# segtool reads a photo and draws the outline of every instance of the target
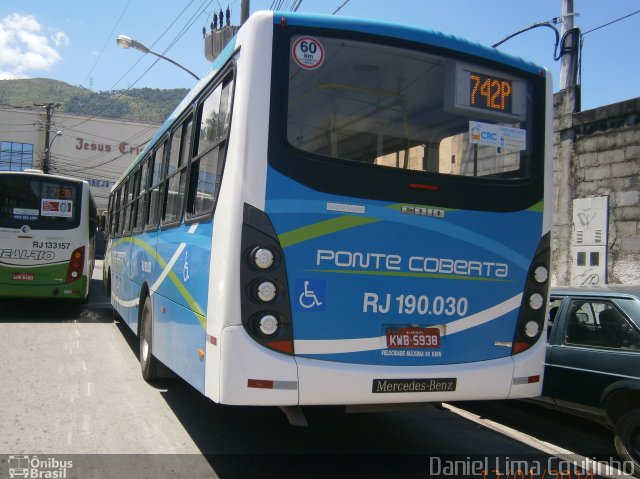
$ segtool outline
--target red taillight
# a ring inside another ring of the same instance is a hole
[[[416,189],[420,189],[430,191],[436,191],[440,189],[440,187],[436,185],[424,184],[415,183],[411,183],[407,185],[409,188]]]
[[[247,387],[251,388],[268,389],[273,389],[274,385],[273,381],[271,380],[249,379],[248,380]]]
[[[532,344],[525,342],[515,342],[513,345],[512,350],[512,354],[517,354],[524,351],[528,349]]]
[[[266,341],[267,346],[274,350],[288,354],[293,354],[294,350],[293,341],[289,340],[282,341]]]
[[[65,282],[68,283],[73,282],[77,280],[81,277],[83,273],[84,261],[85,247],[83,246],[74,250],[71,255],[71,260],[68,268]]]

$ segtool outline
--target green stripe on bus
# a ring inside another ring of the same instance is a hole
[[[542,213],[544,212],[544,201],[541,201],[537,203],[528,208],[527,211],[530,211]]]
[[[379,219],[356,216],[341,216],[316,223],[283,233],[279,237],[282,248],[284,248],[306,241],[340,231],[380,221]]]
[[[185,286],[175,274],[173,271],[169,271],[167,276],[177,288],[179,292],[196,315],[198,320],[203,328],[206,328],[206,319],[205,314],[200,306],[191,295]],[[168,264],[157,254],[155,250],[144,241],[138,238],[126,237],[127,238],[122,238],[114,242],[113,246],[122,243],[128,242],[141,247],[151,255],[161,267],[164,272]]]
[[[305,241],[348,229],[381,221],[381,219],[358,216],[345,215],[302,227],[279,235],[279,239],[282,247],[285,248]],[[400,211],[402,207],[407,205],[401,203],[399,204],[393,204],[385,207],[393,210]],[[456,211],[455,209],[449,208],[437,208],[443,211]],[[420,206],[426,208],[432,208],[427,206]],[[419,205],[408,205],[410,206],[417,206]]]

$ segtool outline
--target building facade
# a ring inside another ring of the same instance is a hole
[[[148,124],[103,118],[72,115],[55,111],[47,113],[45,108],[26,109],[6,107],[0,109],[0,171],[4,170],[23,171],[26,167],[47,170],[52,173],[84,179],[89,182],[99,210],[106,210],[110,189],[158,129],[159,125]],[[49,133],[47,142],[47,128]]]

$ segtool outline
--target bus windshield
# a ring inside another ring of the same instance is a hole
[[[511,179],[525,179],[532,175],[532,89],[531,82],[502,68],[475,64],[425,52],[352,40],[318,36],[293,36],[290,45],[287,132],[288,144],[307,153],[383,167],[389,167],[436,174]]]
[[[32,229],[50,229],[59,230],[76,228],[79,224],[79,193],[78,188],[74,183],[52,178],[42,178],[35,176],[13,175],[9,174],[0,176],[0,227],[19,229],[26,224]]]

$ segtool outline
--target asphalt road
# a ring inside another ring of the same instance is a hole
[[[223,478],[306,477],[312,478],[355,477],[452,477],[505,478],[510,461],[520,460],[540,468],[526,478],[553,477],[548,458],[575,459],[578,455],[603,461],[615,457],[610,431],[593,423],[518,402],[469,403],[415,411],[344,415],[338,408],[306,408],[309,428],[291,427],[278,409],[222,406],[213,403],[179,379],[164,380],[150,386],[141,379],[137,357],[137,339],[125,325],[113,319],[107,299],[102,295],[99,270],[95,271],[91,299],[88,305],[68,305],[46,301],[7,301],[0,303],[0,478],[9,477],[9,456],[25,455],[73,462],[65,477],[219,477]],[[449,471],[444,467],[458,460],[458,469]]]

